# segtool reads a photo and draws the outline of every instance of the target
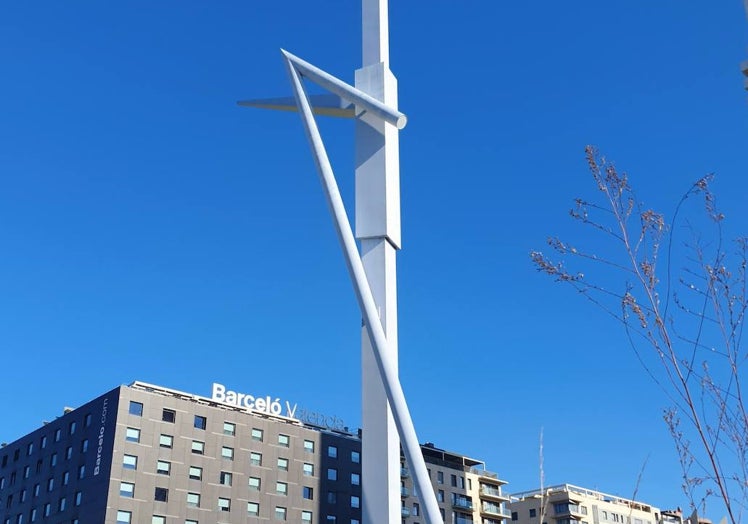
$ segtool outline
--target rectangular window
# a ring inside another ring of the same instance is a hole
[[[440,484],[444,484],[444,473],[441,471],[437,471],[437,483]]]
[[[327,471],[327,479],[333,481],[337,480],[337,469],[333,468],[328,468]]]
[[[204,454],[204,446],[205,446],[204,442],[198,441],[192,441],[192,448],[191,446],[192,453],[202,455]]]
[[[263,440],[263,435],[264,433],[262,429],[254,428],[251,431],[251,438],[252,440],[262,442]]]
[[[129,469],[136,470],[137,468],[137,462],[138,458],[137,456],[129,455],[125,454],[123,458],[123,468],[125,469]]]
[[[356,486],[360,485],[360,474],[356,473],[351,473],[351,484]]]
[[[230,510],[231,503],[230,499],[226,498],[219,497],[218,500],[218,507],[219,511],[225,512],[229,512]]]
[[[262,454],[255,452],[251,452],[250,455],[250,463],[251,465],[260,466],[262,465]]]
[[[301,522],[304,523],[311,523],[312,521],[312,512],[308,511],[302,511],[301,516]]]
[[[59,442],[61,438],[61,429],[57,429],[54,434],[54,440],[55,442]]]
[[[87,452],[89,443],[88,439],[83,439],[81,442],[81,450],[80,448],[81,453],[83,453]]]
[[[336,492],[332,491],[328,491],[327,496],[327,500],[328,504],[336,504],[337,502],[337,496]]]
[[[133,442],[139,442],[140,438],[140,430],[135,428],[131,428],[129,427],[127,428],[126,429],[126,441]]]
[[[151,524],[166,524],[166,518],[165,516],[153,515],[152,518]]]
[[[165,448],[172,448],[173,446],[173,436],[165,434],[161,434],[159,440],[159,446]]]
[[[72,457],[73,450],[72,446],[68,446],[66,449],[66,453],[65,455],[67,460],[71,459]]]
[[[154,500],[157,501],[164,502],[168,502],[168,489],[166,488],[160,487],[156,487],[154,491]]]
[[[314,443],[314,441],[308,440],[304,440],[304,450],[307,452],[313,453],[315,448]]]
[[[33,452],[33,446],[34,446],[33,442],[30,442],[27,446],[27,456],[30,456]]]
[[[230,460],[233,460],[234,456],[234,449],[230,447],[224,446],[222,448],[221,454],[222,458]]]
[[[142,416],[143,410],[143,404],[138,402],[132,401],[130,401],[129,406],[129,413],[132,415],[138,416]]]
[[[117,513],[116,520],[116,524],[131,524],[132,515],[131,512],[127,511],[118,510]]]
[[[259,491],[260,491],[261,487],[261,479],[257,477],[249,477],[248,484],[250,490]]]
[[[275,520],[284,521],[286,520],[287,513],[287,509],[284,507],[276,507],[275,510]]]
[[[48,480],[48,484],[47,486],[48,492],[51,492],[54,488],[54,478],[49,478]]]
[[[169,423],[175,423],[176,416],[176,412],[175,411],[170,409],[164,408],[162,411],[162,421]]]
[[[81,465],[78,469],[78,479],[83,479],[85,476],[85,465]]]
[[[247,505],[247,512],[249,516],[259,516],[259,504],[255,502],[248,502]]]
[[[170,475],[170,469],[171,463],[167,461],[158,460],[157,462],[157,466],[156,470],[157,474],[168,475]]]
[[[302,492],[302,494],[303,498],[309,500],[313,500],[313,488],[308,486],[304,486]]]
[[[78,491],[76,492],[75,493],[74,504],[77,508],[78,507],[81,505],[82,501],[82,491]]]
[[[351,496],[350,499],[351,508],[360,508],[360,497],[356,496]]]
[[[232,473],[230,472],[221,471],[219,477],[219,482],[221,485],[230,486],[232,485]]]
[[[278,481],[277,483],[276,481],[276,492],[278,495],[287,496],[288,492],[288,485],[287,483]]]
[[[279,470],[284,471],[288,471],[288,459],[284,458],[278,458],[277,461],[277,466]]]
[[[313,476],[314,474],[314,468],[313,464],[308,463],[304,463],[303,466],[303,475],[306,476]]]
[[[437,501],[440,502],[444,502],[445,500],[445,495],[444,490],[438,490],[437,495]]]
[[[68,485],[69,483],[70,475],[69,471],[65,471],[63,474],[63,485]]]
[[[290,443],[290,438],[288,435],[280,434],[278,436],[278,444],[281,446],[285,447],[289,447]]]
[[[360,453],[357,451],[351,451],[351,462],[354,463],[360,463]]]
[[[46,435],[41,438],[41,440],[40,445],[42,449],[46,448],[47,444],[47,437]],[[4,463],[3,465],[5,465]]]
[[[201,467],[191,466],[189,468],[189,478],[193,480],[198,480],[198,481],[202,480],[202,471],[203,471]]]
[[[529,517],[536,517],[536,510],[535,508],[531,508],[530,510],[529,508]],[[605,516],[604,518],[606,518]]]
[[[412,515],[415,516],[419,516],[420,514],[420,505],[417,503],[413,503],[413,511]]]
[[[86,427],[90,427],[92,422],[92,415],[91,413],[87,413],[84,420],[84,426]]]
[[[453,487],[457,487],[457,477],[455,474],[451,474],[450,477],[450,485]]]
[[[50,466],[53,467],[57,465],[57,460],[58,456],[57,453],[53,453],[50,458]]]
[[[328,445],[328,457],[333,458],[337,458],[337,454],[338,450],[336,446],[334,446],[330,445],[329,447]]]
[[[135,485],[133,483],[125,482],[120,482],[120,497],[133,498],[134,496],[134,489]]]
[[[237,426],[233,423],[229,422],[224,422],[223,429],[223,431],[224,435],[233,436],[235,435],[236,427]]]
[[[200,494],[196,493],[187,493],[187,506],[190,507],[200,507]]]
[[[207,426],[207,418],[203,416],[197,415],[195,415],[194,420],[194,426],[196,429],[205,430]]]
[[[71,421],[69,425],[69,435],[73,435],[76,431],[77,427],[77,423],[75,421]]]

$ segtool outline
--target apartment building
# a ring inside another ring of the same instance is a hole
[[[277,398],[240,393],[215,383],[210,398],[139,382],[114,389],[48,423],[0,449],[0,523],[105,524],[222,524],[272,522],[360,524],[362,517],[361,482],[361,438],[327,417],[317,416],[300,420],[296,405]],[[496,524],[509,515],[498,475],[485,470],[482,462],[426,444],[422,448],[445,522]],[[404,461],[401,468],[402,524],[422,524],[419,499]]]

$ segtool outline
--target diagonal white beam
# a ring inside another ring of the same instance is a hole
[[[366,93],[344,82],[311,64],[282,49],[282,53],[287,62],[291,63],[299,74],[308,78],[315,83],[342,98],[354,103],[358,106],[400,129],[404,128],[407,122],[407,117],[402,113],[390,107]]]
[[[405,397],[396,371],[390,359],[386,358],[388,342],[378,316],[378,312],[357,247],[355,240],[325,147],[315,121],[310,103],[295,64],[289,58],[286,62],[297,103],[307,137],[309,141],[328,205],[333,216],[335,229],[344,254],[346,264],[363,317],[365,326],[373,346],[376,362],[401,441],[406,459],[411,471],[424,508],[424,516],[427,524],[438,524],[442,522],[438,506]]]

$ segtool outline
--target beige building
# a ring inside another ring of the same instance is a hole
[[[568,484],[563,484],[539,490],[512,494],[512,501],[508,504],[511,522],[519,524],[662,524],[681,524],[672,513],[665,512],[665,519],[661,510],[648,504]]]

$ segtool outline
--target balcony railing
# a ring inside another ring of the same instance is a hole
[[[407,497],[409,496],[409,492],[408,488],[401,486],[400,493],[401,491],[401,497]]]
[[[488,497],[498,499],[504,501],[510,501],[510,495],[502,494],[500,489],[486,486],[487,485],[481,485],[480,492],[481,497]]]
[[[404,517],[408,517],[410,516],[410,512],[409,508],[405,507],[401,507],[401,516]]]
[[[453,500],[453,507],[457,509],[468,510],[472,511],[473,509],[473,504],[471,500],[467,499],[458,499],[460,498]]]

